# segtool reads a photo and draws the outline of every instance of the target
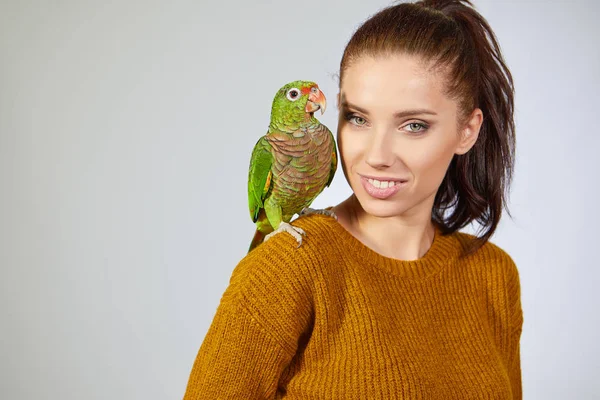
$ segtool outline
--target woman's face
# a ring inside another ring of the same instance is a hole
[[[466,136],[462,139],[457,130],[457,103],[442,94],[442,79],[439,75],[428,74],[417,58],[404,55],[377,58],[364,57],[354,62],[345,72],[338,96],[339,121],[338,126],[338,140],[343,171],[363,209],[369,214],[380,217],[401,215],[430,217],[435,195],[444,177],[454,154],[462,154],[469,150],[475,142],[481,123],[481,111],[476,108],[463,132]]]

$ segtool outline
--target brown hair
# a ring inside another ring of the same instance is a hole
[[[349,41],[344,51],[340,66],[340,88],[346,69],[355,61],[365,55],[374,57],[400,53],[419,56],[432,70],[445,72],[445,94],[458,102],[459,115],[457,119],[458,128],[462,128],[467,119],[475,108],[480,108],[484,116],[477,141],[467,153],[460,155],[455,154],[435,197],[432,218],[444,234],[454,232],[476,220],[486,229],[482,237],[477,237],[467,246],[465,254],[470,254],[486,243],[496,229],[504,206],[511,217],[506,202],[514,167],[515,129],[513,117],[514,101],[514,90],[512,76],[505,63],[495,35],[487,22],[474,8],[469,0],[424,0],[413,3],[402,3],[385,8],[374,15],[361,25]],[[448,216],[443,215],[454,206]]]

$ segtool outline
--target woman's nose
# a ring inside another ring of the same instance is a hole
[[[379,132],[374,132],[372,136],[367,150],[365,156],[365,160],[368,165],[374,168],[383,168],[391,166],[394,162],[395,158],[393,152],[390,133],[381,131]]]

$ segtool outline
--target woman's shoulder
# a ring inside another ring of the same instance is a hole
[[[286,261],[296,261],[308,256],[313,257],[321,252],[318,250],[326,243],[331,241],[334,224],[337,223],[332,216],[317,213],[305,214],[289,222],[293,226],[301,229],[305,232],[302,236],[302,242],[298,243],[296,239],[290,234],[286,232],[281,232],[273,236],[268,240],[263,242],[254,250],[247,255],[253,254],[257,257],[263,257],[274,254]]]
[[[328,253],[327,243],[331,241],[331,223],[336,221],[332,217],[320,214],[308,214],[291,221],[291,225],[302,229],[305,233],[302,237],[302,242],[300,246],[292,235],[286,232],[280,232],[260,244],[241,259],[232,273],[232,281],[249,278],[255,279],[259,277],[263,280],[268,280],[272,283],[287,282],[293,281],[298,282],[312,279],[316,268],[322,263],[324,255]]]
[[[473,254],[468,257],[472,260],[487,267],[491,267],[496,270],[499,268],[503,270],[509,277],[518,279],[518,268],[512,256],[502,247],[491,240],[489,240]],[[457,231],[455,234],[458,240],[463,243],[468,242],[477,238],[477,236],[465,232]]]
[[[323,241],[327,242],[332,237],[331,233],[337,223],[334,217],[317,212],[308,214],[303,215],[292,221],[291,224],[301,228],[306,231],[307,235],[305,237],[310,242],[315,243],[318,241]]]

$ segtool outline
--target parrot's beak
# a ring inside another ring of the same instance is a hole
[[[326,107],[326,99],[322,91],[317,88],[317,93],[310,93],[308,99],[305,109],[306,112],[310,113],[314,112],[320,108],[322,115],[325,111]]]

